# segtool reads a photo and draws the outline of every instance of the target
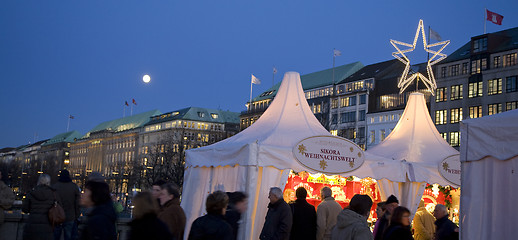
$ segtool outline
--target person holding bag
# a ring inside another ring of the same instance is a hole
[[[55,201],[59,202],[59,197],[53,193],[56,191],[50,187],[50,176],[46,174],[41,174],[38,180],[36,187],[28,193],[22,204],[22,211],[29,214],[28,220],[25,226],[23,234],[23,240],[30,240],[34,239],[43,240],[53,240],[53,231],[51,223],[49,220],[49,211],[53,206]]]

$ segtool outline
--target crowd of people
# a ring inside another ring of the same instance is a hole
[[[259,239],[264,240],[280,239],[285,240],[298,239],[319,240],[329,239],[402,240],[410,239],[423,240],[441,240],[458,239],[458,227],[448,219],[448,212],[446,206],[440,204],[436,205],[433,215],[427,211],[422,200],[416,212],[412,226],[410,220],[411,212],[407,208],[400,206],[397,198],[392,195],[385,201],[377,204],[376,211],[378,218],[372,232],[367,221],[373,202],[369,196],[357,194],[353,196],[347,207],[343,209],[335,200],[329,187],[323,187],[320,191],[321,202],[317,208],[307,202],[307,190],[301,186],[296,191],[296,200],[287,204],[283,198],[283,191],[277,187],[272,187],[268,193],[269,202],[264,224]],[[94,239],[105,240],[119,240],[116,223],[119,206],[112,198],[109,186],[100,174],[91,174],[82,193],[77,185],[73,183],[67,170],[62,170],[56,183],[52,185],[50,175],[41,174],[36,185],[23,200],[22,211],[29,214],[23,233],[23,239],[86,240]],[[189,232],[185,234],[186,217],[180,203],[180,189],[174,184],[159,180],[153,184],[151,189],[136,194],[133,198],[133,211],[127,240],[151,239],[166,240],[183,240],[185,235],[190,240],[213,239],[233,240],[240,239],[239,234],[244,235],[240,226],[243,220],[243,214],[247,211],[248,197],[246,193],[215,191],[207,196],[205,209],[207,214],[198,218],[193,222]],[[0,180],[0,225],[3,220],[3,209],[8,209],[14,201],[14,193]],[[49,219],[49,209],[57,202],[65,212],[64,222],[54,225]],[[82,215],[80,205],[86,210]],[[81,218],[82,224],[77,224]]]

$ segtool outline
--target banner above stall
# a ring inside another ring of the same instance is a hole
[[[350,172],[359,168],[364,162],[365,157],[361,148],[354,143],[346,139],[333,136],[315,136],[304,139],[293,147],[293,154],[299,163],[306,167],[321,173],[338,174]]]

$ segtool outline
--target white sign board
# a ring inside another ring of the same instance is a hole
[[[315,136],[304,139],[294,146],[292,151],[295,158],[304,166],[318,172],[334,174],[346,173],[354,170],[360,167],[364,161],[364,153],[362,149],[354,143],[344,138],[332,136]]]
[[[462,185],[461,184],[461,172],[460,155],[454,155],[449,157],[448,157],[441,162],[438,169],[441,175],[448,181],[458,186]]]

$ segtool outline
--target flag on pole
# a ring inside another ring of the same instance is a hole
[[[134,100],[136,99],[132,99],[132,103],[136,105],[137,105],[136,101]]]
[[[486,20],[498,25],[502,25],[503,16],[494,12],[492,12],[486,9]]]
[[[430,38],[435,40],[438,41],[442,41],[442,39],[440,35],[435,31],[433,29],[429,28],[430,32],[429,35],[430,33]]]
[[[341,56],[341,51],[336,49],[333,49],[333,53],[334,57],[339,56]]]
[[[276,74],[277,72],[277,70],[274,66],[273,68],[273,74]]]
[[[70,120],[71,119],[72,119],[76,118],[72,115],[69,115]]]
[[[251,77],[251,83],[254,84],[261,84],[261,81],[252,74]]]
[[[125,100],[125,105],[128,106],[129,106],[128,102],[126,101]]]

